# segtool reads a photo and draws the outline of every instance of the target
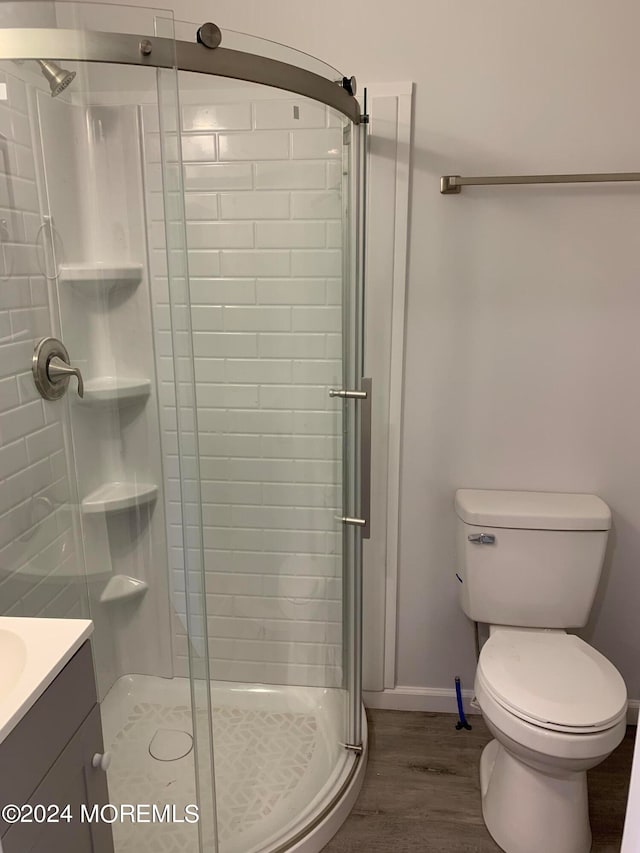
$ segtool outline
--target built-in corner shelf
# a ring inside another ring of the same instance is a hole
[[[148,591],[148,584],[141,580],[125,575],[115,575],[110,578],[101,594],[99,599],[101,603],[108,603],[134,599],[142,597]]]
[[[87,514],[112,513],[140,507],[155,501],[158,494],[158,485],[134,482],[110,482],[102,485],[83,499],[81,505],[82,513]]]
[[[85,405],[100,405],[112,403],[122,405],[145,399],[150,395],[151,383],[148,378],[127,378],[108,376],[104,376],[84,381],[84,398],[77,398],[77,403]]]
[[[117,288],[125,286],[135,286],[142,280],[143,268],[141,264],[129,264],[113,265],[97,263],[76,263],[74,264],[62,264],[59,268],[59,281],[63,284],[72,284],[75,288],[92,293],[100,292],[105,293]]]

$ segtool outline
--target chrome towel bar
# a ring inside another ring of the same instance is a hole
[[[623,172],[619,173],[594,173],[572,174],[544,175],[490,176],[479,177],[475,176],[467,177],[456,175],[441,176],[440,189],[441,194],[459,194],[464,186],[481,186],[504,185],[535,184],[586,183],[636,182],[640,181],[640,172]]]

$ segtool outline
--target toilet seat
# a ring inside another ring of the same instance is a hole
[[[626,686],[617,669],[602,655],[578,637],[559,631],[529,629],[497,628],[482,648],[478,664],[477,678],[486,692],[509,713],[532,725],[553,731],[582,734],[607,730],[616,725],[625,715],[627,703]]]

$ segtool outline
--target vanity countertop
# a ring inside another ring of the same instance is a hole
[[[17,617],[0,617],[0,744],[6,738],[91,634],[94,629],[91,620]]]
[[[636,730],[636,739],[630,787],[628,800],[621,853],[636,853],[640,848],[640,745],[639,726]]]

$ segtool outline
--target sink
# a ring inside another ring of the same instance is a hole
[[[93,630],[93,622],[82,619],[59,619],[16,617],[0,617],[0,743],[6,738],[91,634]]]
[[[25,642],[19,635],[10,630],[0,629],[0,698],[6,695],[19,683],[20,677],[25,668],[27,656]]]

